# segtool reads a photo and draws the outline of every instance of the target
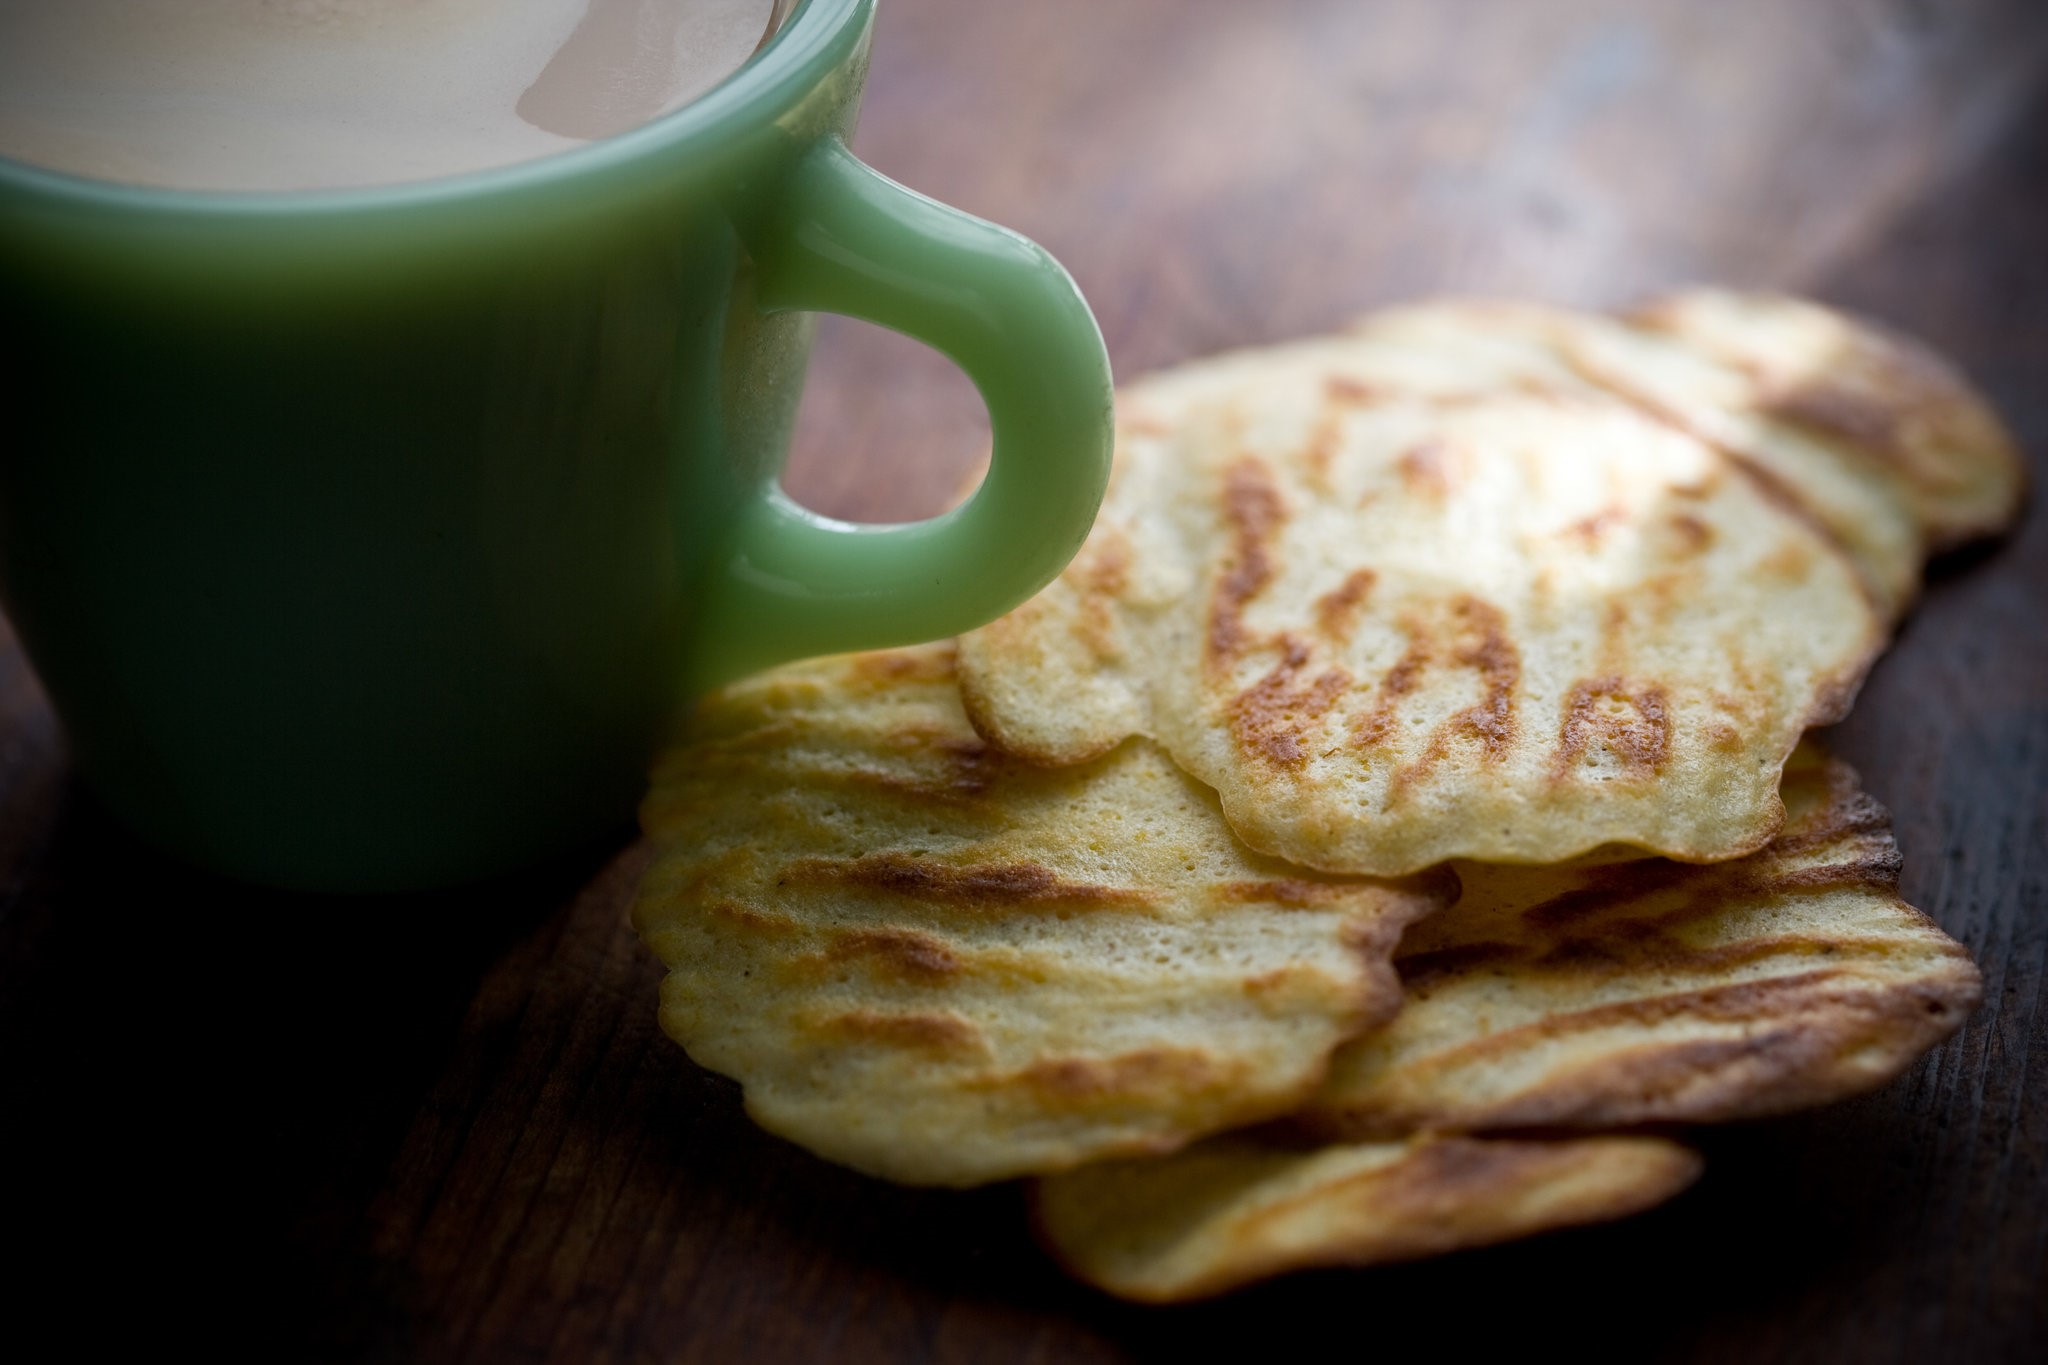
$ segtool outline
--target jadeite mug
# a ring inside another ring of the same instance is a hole
[[[1049,582],[1083,541],[1107,480],[1111,396],[1101,335],[1069,277],[1036,245],[887,181],[847,152],[869,54],[874,0],[805,0],[750,64],[699,100],[635,131],[552,157],[443,181],[314,194],[226,194],[118,187],[0,161],[0,286],[7,448],[0,456],[0,597],[66,729],[77,770],[110,810],[149,841],[241,879],[304,889],[371,892],[447,885],[506,871],[594,839],[630,815],[653,750],[689,695],[793,657],[937,638],[987,622]],[[954,359],[981,389],[995,434],[991,473],[970,502],[928,522],[873,528],[820,519],[784,499],[777,486],[807,359],[812,309],[861,317],[916,337]]]

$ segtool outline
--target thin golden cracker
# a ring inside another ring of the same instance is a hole
[[[2001,530],[2017,515],[2024,489],[2024,466],[2012,437],[1990,406],[1955,367],[1924,345],[1875,322],[1786,296],[1701,289],[1677,293],[1644,306],[1625,319],[1638,335],[1657,337],[1698,356],[1721,372],[1718,392],[1701,383],[1648,389],[1682,414],[1710,423],[1717,412],[1748,412],[1777,433],[1814,442],[1893,490],[1907,503],[1933,550],[1945,549]],[[1740,447],[1756,437],[1739,434],[1731,439]],[[1614,366],[1616,377],[1630,374],[1626,362]]]
[[[1318,876],[1253,853],[1232,836],[1210,794],[1151,745],[1136,741],[1086,765],[1047,771],[992,752],[966,723],[947,646],[796,665],[732,687],[704,703],[690,738],[662,760],[642,820],[662,852],[642,883],[634,922],[670,969],[662,989],[661,1024],[700,1064],[738,1079],[757,1122],[827,1158],[905,1183],[967,1185],[1118,1155],[1169,1151],[1199,1136],[1292,1110],[1317,1087],[1332,1049],[1399,1005],[1389,958],[1405,924],[1449,900],[1449,878],[1406,883]]]
[[[1492,367],[1519,369],[1523,379],[1568,391],[1599,394],[1632,405],[1652,420],[1673,426],[1710,444],[1764,494],[1832,539],[1854,564],[1873,603],[1889,621],[1902,613],[1916,592],[1929,542],[1909,488],[1873,464],[1760,411],[1747,378],[1671,333],[1629,324],[1615,317],[1540,304],[1453,300],[1391,310],[1360,321],[1349,338],[1353,346],[1376,349],[1392,347],[1453,358],[1472,351],[1481,337]]]
[[[1898,896],[1898,854],[1884,811],[1860,790],[1853,771],[1807,744],[1784,774],[1787,826],[1768,848],[1741,860],[1704,867],[1644,859],[1576,869],[1459,865],[1464,892],[1457,906],[1410,929],[1396,960],[1408,995],[1393,1021],[1339,1050],[1326,1086],[1301,1116],[1315,1131],[1355,1138],[1434,1130],[1597,1128],[1748,1118],[1826,1103],[1883,1084],[1955,1030],[1979,1001],[1981,980],[1966,951]]]
[[[1300,347],[1283,367],[1234,361],[1247,378],[1206,403],[1152,383],[1126,413],[1117,473],[1091,541],[1055,586],[962,643],[962,688],[977,728],[1006,750],[1046,764],[1081,761],[1139,733],[1217,791],[1233,827],[1254,848],[1325,870],[1392,876],[1455,858],[1544,864],[1617,842],[1689,861],[1729,858],[1762,846],[1781,821],[1776,774],[1802,731],[1842,714],[1886,635],[1886,620],[1841,547],[1706,442],[1594,387],[1533,381],[1461,389],[1454,364],[1396,380],[1329,374]]]
[[[1416,1259],[1629,1215],[1671,1198],[1698,1177],[1700,1158],[1684,1146],[1652,1137],[1610,1136],[1544,1141],[1443,1136],[1299,1149],[1259,1136],[1230,1134],[1159,1160],[1109,1162],[1041,1180],[1034,1189],[1034,1211],[1042,1241],[1075,1277],[1127,1299],[1158,1304],[1207,1297],[1277,1274],[1316,1267],[1369,1265]]]

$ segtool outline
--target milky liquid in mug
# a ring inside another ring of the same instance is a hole
[[[428,179],[523,161],[631,129],[689,102],[738,68],[767,40],[790,0],[0,0],[0,156],[111,181],[189,189],[267,191],[351,187]]]

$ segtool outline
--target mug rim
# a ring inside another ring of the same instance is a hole
[[[0,196],[12,190],[70,202],[75,207],[224,219],[332,217],[452,208],[554,188],[593,175],[603,176],[708,150],[735,127],[772,124],[839,66],[870,25],[875,0],[798,0],[774,36],[739,68],[709,90],[680,107],[623,133],[510,164],[415,181],[310,190],[205,190],[134,184],[89,177],[0,156]]]

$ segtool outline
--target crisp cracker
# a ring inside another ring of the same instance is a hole
[[[977,728],[1004,749],[1047,764],[1085,761],[1135,734],[1154,739],[1220,796],[1227,818],[1249,845],[1309,867],[1360,874],[1403,874],[1453,858],[1548,864],[1612,843],[1699,862],[1742,855],[1766,843],[1782,820],[1777,773],[1802,731],[1843,715],[1889,628],[1849,554],[1709,443],[1594,388],[1501,383],[1481,364],[1474,389],[1449,364],[1403,379],[1330,378],[1301,347],[1287,365],[1226,386],[1209,401],[1132,402],[1108,501],[1081,556],[1044,594],[962,642],[962,687]]]
[[[1458,905],[1409,929],[1396,959],[1407,995],[1395,1020],[1339,1050],[1329,1082],[1301,1115],[1318,1132],[1355,1138],[1415,1132],[1587,1128],[1742,1119],[1828,1103],[1886,1082],[1958,1028],[1981,998],[1981,977],[1966,951],[1898,895],[1899,857],[1884,809],[1861,791],[1854,772],[1808,742],[1787,766],[1783,790],[1789,821],[1771,845],[1748,858],[1704,867],[1640,859],[1587,867],[1523,868],[1461,864]]]
[[[1048,771],[993,752],[972,732],[959,703],[950,647],[939,646],[796,665],[729,688],[704,702],[690,738],[662,759],[642,819],[662,852],[642,883],[634,923],[671,970],[662,987],[661,1025],[702,1065],[740,1080],[755,1120],[827,1158],[904,1183],[970,1185],[1121,1154],[1168,1152],[1194,1138],[1295,1109],[1321,1082],[1332,1049],[1399,1006],[1389,958],[1405,925],[1451,898],[1449,876],[1402,883],[1311,874],[1249,851],[1232,835],[1211,794],[1142,740],[1084,765]]]
[[[1440,1137],[1299,1149],[1259,1136],[1230,1135],[1160,1160],[1108,1162],[1037,1182],[1033,1207],[1042,1241],[1074,1276],[1126,1299],[1159,1304],[1206,1297],[1273,1275],[1315,1267],[1372,1265],[1426,1257],[1633,1214],[1672,1197],[1700,1174],[1699,1156],[1679,1144],[1649,1137],[1605,1136],[1553,1141]]]

